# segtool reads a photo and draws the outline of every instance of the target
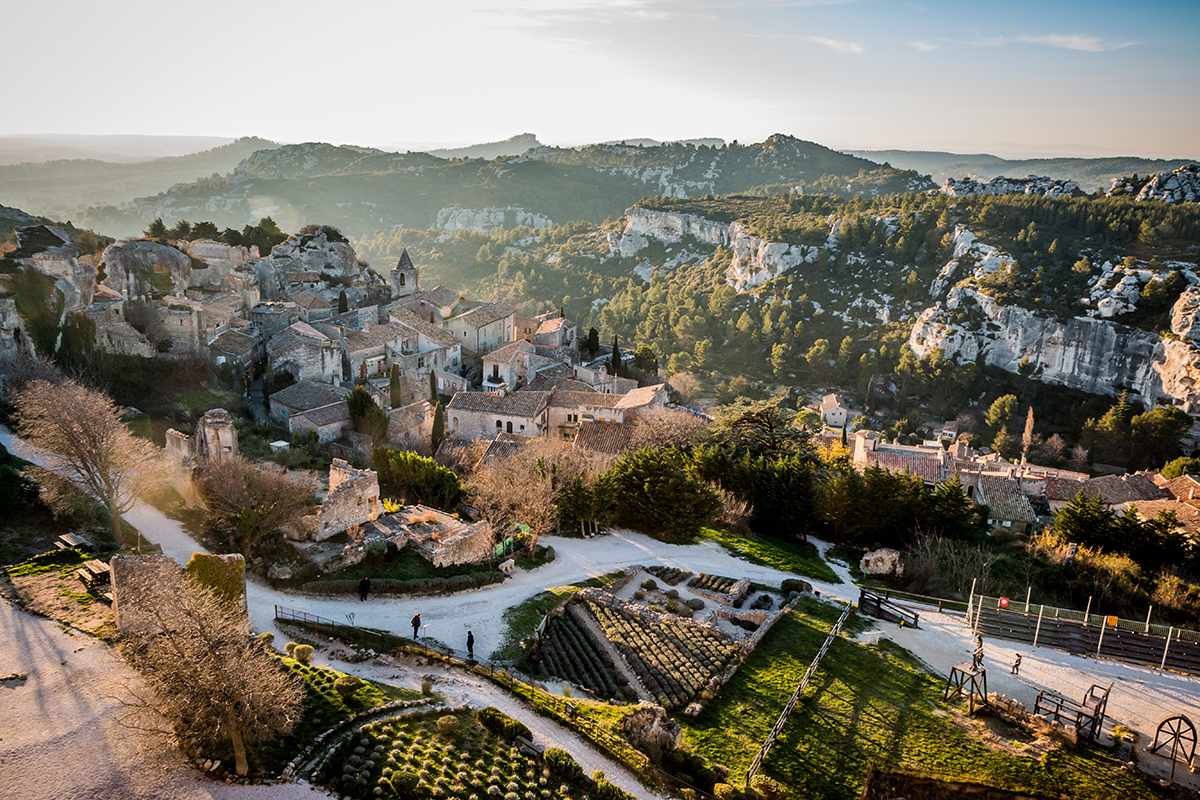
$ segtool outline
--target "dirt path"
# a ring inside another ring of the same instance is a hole
[[[28,800],[302,800],[328,797],[322,792],[296,784],[244,787],[209,781],[187,764],[173,747],[164,746],[162,741],[124,728],[117,723],[118,697],[125,685],[138,679],[118,656],[96,639],[65,630],[52,621],[26,613],[5,600],[0,600],[0,676],[18,672],[28,677],[0,683],[0,796]]]

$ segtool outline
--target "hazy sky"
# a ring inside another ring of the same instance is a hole
[[[0,52],[0,133],[116,133],[258,135],[283,141],[323,140],[384,146],[469,143],[530,131],[547,143],[566,144],[636,136],[671,138],[713,136],[754,142],[777,130],[837,147],[936,149],[1005,154],[1127,154],[1200,158],[1200,1],[904,0],[609,0],[447,0],[408,2],[205,0],[15,3],[5,2],[6,33]]]

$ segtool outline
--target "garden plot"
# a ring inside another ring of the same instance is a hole
[[[522,800],[563,800],[591,796],[596,789],[572,760],[560,751],[548,751],[544,757],[516,743],[517,737],[526,738],[529,732],[520,724],[490,708],[477,713],[441,708],[427,710],[369,723],[355,733],[341,740],[311,776],[313,782],[354,800],[421,797],[444,798],[504,798]]]
[[[734,640],[746,640],[756,631],[768,615],[763,613],[778,610],[786,599],[780,591],[757,589],[748,581],[702,573],[697,574],[670,567],[637,568],[614,590],[615,596],[622,600],[643,605],[655,612],[669,614],[713,625]]]

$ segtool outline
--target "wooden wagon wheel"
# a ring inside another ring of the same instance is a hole
[[[1157,753],[1161,750],[1170,749],[1169,757],[1172,762],[1171,776],[1173,781],[1175,766],[1179,756],[1183,755],[1183,761],[1189,765],[1193,764],[1197,742],[1197,729],[1190,719],[1184,715],[1177,715],[1163,720],[1157,728],[1154,744],[1149,750],[1153,753]]]

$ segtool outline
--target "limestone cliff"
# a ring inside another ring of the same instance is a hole
[[[1158,173],[1142,178],[1135,174],[1114,178],[1106,194],[1111,196],[1133,195],[1137,201],[1155,200],[1169,203],[1186,202],[1200,202],[1200,164],[1185,164],[1171,171]]]
[[[1082,189],[1075,181],[1030,175],[1024,178],[1013,178],[998,176],[986,181],[971,177],[955,179],[949,176],[940,188],[941,193],[952,196],[1023,194],[1051,197],[1083,195]]]
[[[152,298],[167,295],[182,295],[191,282],[191,257],[174,247],[151,240],[120,240],[105,248],[101,256],[101,263],[105,272],[107,285],[132,300]]]

